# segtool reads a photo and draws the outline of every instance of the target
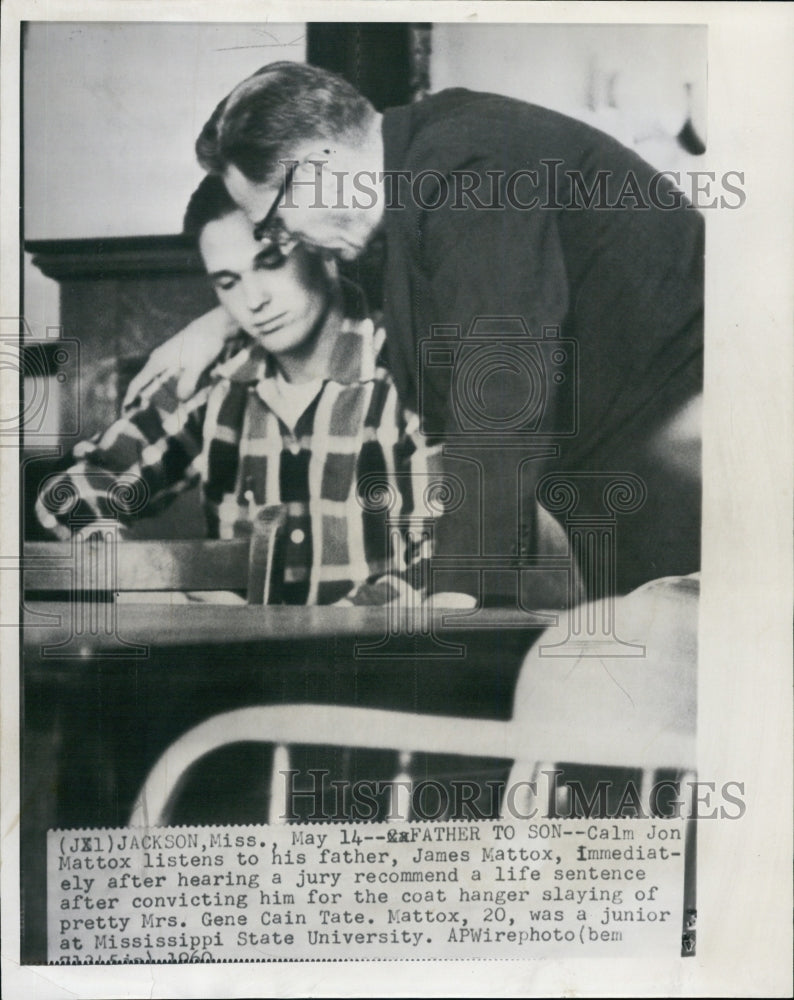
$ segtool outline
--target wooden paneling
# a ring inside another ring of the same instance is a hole
[[[180,236],[144,236],[119,238],[31,241],[25,244],[37,268],[60,283],[60,309],[62,337],[79,341],[80,368],[69,377],[78,383],[62,386],[59,398],[62,455],[69,451],[75,444],[103,430],[117,418],[126,387],[153,348],[217,303],[194,245]],[[141,522],[136,531],[143,537],[202,537],[206,531],[194,491],[178,499],[174,506],[156,519]],[[40,459],[26,466],[23,492],[30,501],[26,513],[27,537],[37,537],[31,504],[41,478],[56,467]]]

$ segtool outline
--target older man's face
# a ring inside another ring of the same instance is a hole
[[[318,163],[303,161],[298,164],[285,192],[277,185],[252,182],[233,165],[228,168],[224,180],[230,194],[255,226],[269,216],[275,228],[280,228],[307,246],[327,250],[344,260],[353,260],[361,254],[379,224],[380,213],[376,204],[369,204],[373,199],[361,194],[354,198],[350,179],[337,177]]]

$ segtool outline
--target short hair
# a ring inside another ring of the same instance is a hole
[[[240,210],[229,194],[221,178],[214,175],[206,175],[191,196],[183,219],[183,234],[198,243],[201,233],[207,224]]]
[[[354,141],[364,136],[375,116],[375,108],[350,83],[329,71],[307,64],[281,61],[267,65],[237,86],[217,107],[205,125],[196,143],[196,152],[200,165],[210,173],[222,174],[233,164],[252,182],[261,183],[272,180],[277,174],[280,160],[294,155],[296,147],[308,140],[345,139]]]

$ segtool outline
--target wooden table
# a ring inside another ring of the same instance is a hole
[[[242,706],[296,702],[351,705],[490,719],[509,719],[517,671],[541,628],[520,611],[484,611],[473,620],[462,613],[433,612],[425,623],[433,634],[404,634],[408,623],[391,622],[385,609],[121,604],[113,606],[113,631],[87,629],[80,605],[41,603],[29,605],[25,618],[23,655],[22,772],[22,865],[24,905],[23,961],[42,961],[45,951],[46,880],[44,866],[47,828],[111,827],[124,825],[147,772],[166,747],[185,731],[212,715]],[[376,647],[392,631],[389,643]]]

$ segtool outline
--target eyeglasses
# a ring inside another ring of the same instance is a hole
[[[254,238],[259,241],[268,238],[283,248],[290,243],[294,244],[294,240],[286,229],[283,224],[277,225],[276,216],[280,204],[290,190],[294,174],[299,164],[294,161],[286,171],[278,192],[266,214],[254,227]]]

